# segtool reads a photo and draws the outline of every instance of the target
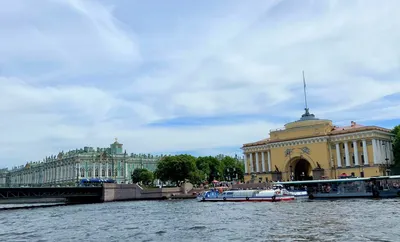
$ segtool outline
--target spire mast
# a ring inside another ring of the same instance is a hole
[[[307,95],[306,88],[306,84],[304,70],[302,72],[303,76],[304,92],[305,107],[306,113],[308,110]]]

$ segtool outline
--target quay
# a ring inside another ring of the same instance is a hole
[[[0,204],[37,203],[65,202],[67,204],[100,203],[106,202],[123,201],[146,200],[184,199],[194,199],[197,193],[201,192],[204,190],[194,188],[192,184],[186,183],[179,187],[151,188],[143,188],[137,184],[115,184],[113,183],[107,184],[106,183],[98,187],[34,187],[12,188],[0,188]]]

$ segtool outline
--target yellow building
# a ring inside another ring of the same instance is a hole
[[[270,131],[270,137],[256,142],[244,144],[242,148],[244,152],[245,174],[245,182],[283,181],[312,179],[337,178],[342,175],[364,177],[384,175],[391,171],[387,167],[393,162],[392,141],[393,137],[391,130],[375,126],[364,126],[351,122],[350,126],[342,127],[334,126],[331,120],[318,119],[306,109],[300,120],[286,124],[284,128]]]

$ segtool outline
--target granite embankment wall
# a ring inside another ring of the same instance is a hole
[[[136,200],[151,200],[164,199],[176,197],[182,197],[188,196],[194,192],[198,192],[197,189],[193,189],[193,185],[189,183],[185,183],[181,187],[165,188],[153,188],[145,189],[140,186],[136,184],[104,184],[103,188],[103,192],[102,201],[105,202],[119,201]]]

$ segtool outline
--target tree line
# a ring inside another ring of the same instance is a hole
[[[191,182],[193,184],[212,183],[213,180],[224,181],[242,181],[244,176],[244,164],[236,158],[220,155],[216,157],[208,156],[200,157],[196,157],[186,154],[180,154],[182,155],[166,156],[161,158],[154,173],[146,169],[135,169],[132,174],[132,182],[136,183],[140,182],[146,185],[150,184],[155,179],[159,179],[164,182],[169,181],[173,182],[178,186],[187,181]]]

